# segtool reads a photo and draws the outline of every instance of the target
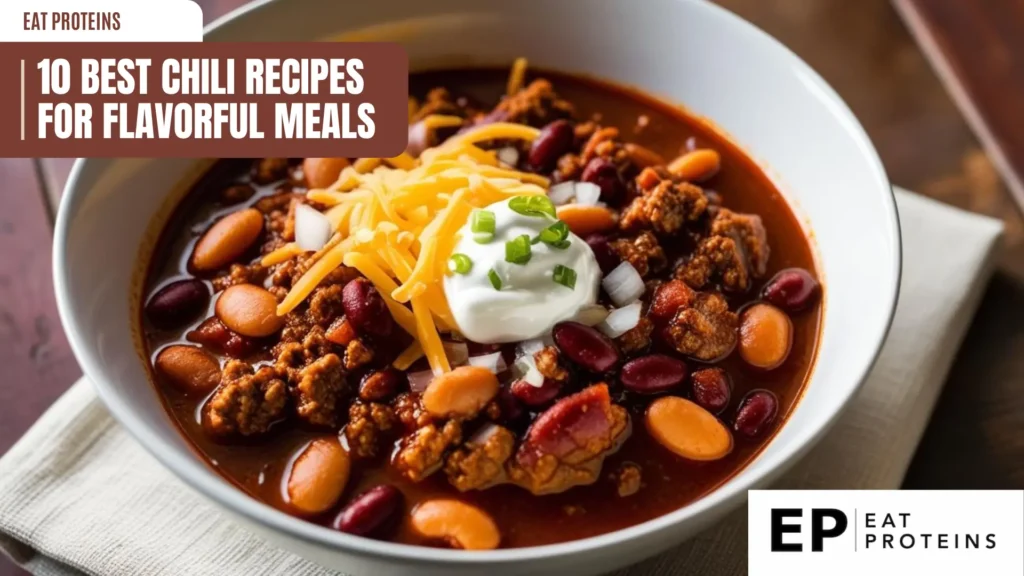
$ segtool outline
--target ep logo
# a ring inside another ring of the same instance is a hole
[[[808,515],[803,508],[771,508],[770,537],[770,548],[772,552],[804,552],[804,525],[809,521],[810,551],[815,552],[823,552],[825,539],[838,537],[845,532],[849,524],[848,518],[843,511],[832,508],[811,508]]]

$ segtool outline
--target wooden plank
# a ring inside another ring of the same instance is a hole
[[[6,249],[0,260],[0,364],[4,372],[4,383],[0,388],[0,454],[5,452],[80,374],[65,337],[57,315],[51,272],[51,223],[33,161],[29,159],[0,159],[0,240]],[[4,559],[0,564],[0,575],[24,574]]]
[[[923,0],[893,0],[895,5],[948,90],[1002,175],[1020,208],[1024,209],[1024,117],[1019,112],[1019,97],[1024,91],[1024,2],[988,1],[962,2]]]

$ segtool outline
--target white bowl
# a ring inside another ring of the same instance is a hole
[[[584,73],[643,88],[710,118],[768,168],[813,232],[827,289],[822,338],[813,377],[794,413],[758,458],[719,489],[690,505],[643,524],[584,540],[532,548],[475,552],[415,547],[354,537],[298,520],[250,498],[222,479],[194,454],[165,413],[150,383],[136,344],[140,293],[138,267],[141,246],[152,246],[153,222],[196,174],[197,161],[174,159],[140,160],[81,160],[76,164],[62,201],[56,228],[54,271],[59,310],[76,356],[114,416],[160,461],[193,487],[271,542],[329,567],[356,574],[464,574],[487,570],[490,574],[597,573],[627,565],[684,541],[744,502],[748,489],[763,486],[796,460],[821,437],[859,387],[881,347],[895,307],[900,273],[900,239],[894,198],[881,163],[861,126],[835,92],[812,70],[777,41],[721,8],[699,1],[671,0],[523,0],[487,3],[470,0],[343,2],[292,0],[251,4],[212,25],[207,39],[225,41],[298,41],[337,38],[339,33],[370,29],[364,34],[345,36],[400,41],[407,47],[413,69],[441,64],[508,63],[521,54],[540,66]]]

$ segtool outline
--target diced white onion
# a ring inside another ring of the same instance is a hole
[[[575,182],[575,192],[576,202],[581,205],[596,206],[599,202],[601,190],[599,186],[593,183],[587,182]]]
[[[408,143],[406,151],[412,156],[417,157],[428,147],[429,139],[429,134],[425,122],[421,120],[409,126],[408,131]]]
[[[631,303],[641,297],[646,289],[641,276],[630,263],[624,261],[603,278],[602,285],[616,305],[621,307]]]
[[[468,443],[476,445],[483,445],[499,431],[500,427],[496,424],[492,422],[487,422],[482,426],[469,438]]]
[[[518,378],[535,387],[539,387],[543,386],[544,380],[544,376],[540,373],[532,354],[528,354],[517,359],[515,365]]]
[[[505,164],[513,167],[517,165],[519,157],[519,151],[515,148],[510,146],[508,147],[504,147],[497,150],[497,156],[500,161]]]
[[[409,382],[410,390],[417,393],[421,393],[425,391],[434,378],[434,374],[431,370],[407,373],[407,377]]]
[[[457,366],[465,364],[469,358],[468,346],[463,342],[455,342],[443,341],[442,345],[445,351],[445,354],[451,364]]]
[[[548,191],[548,196],[554,205],[564,205],[575,197],[575,182],[563,182],[550,187]]]
[[[607,318],[609,314],[609,310],[603,306],[595,304],[582,307],[573,318],[574,321],[589,326],[594,326],[599,324]]]
[[[547,344],[540,338],[533,338],[535,339],[526,340],[521,342],[517,345],[516,352],[517,357],[528,355],[531,356],[544,348]]]
[[[507,370],[507,365],[504,360],[501,352],[494,353],[480,356],[476,356],[468,358],[468,363],[473,366],[478,366],[486,368],[495,374],[499,374]]]
[[[611,338],[616,338],[632,329],[639,323],[642,305],[641,302],[635,302],[627,306],[615,310],[610,313],[606,319],[597,326],[600,331]]]
[[[330,239],[332,232],[330,222],[324,214],[306,204],[300,204],[296,207],[295,220],[295,233],[296,243],[302,250],[311,251],[316,251],[322,248]]]

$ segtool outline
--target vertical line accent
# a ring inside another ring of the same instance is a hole
[[[20,94],[20,108],[21,112],[20,119],[21,123],[20,130],[21,141],[25,141],[25,61],[23,58],[20,62],[20,85],[21,89]]]
[[[855,537],[854,544],[854,548],[855,552],[857,551],[857,547],[858,531],[857,527],[858,525],[858,512],[856,508],[855,509],[855,518],[854,533]]]

